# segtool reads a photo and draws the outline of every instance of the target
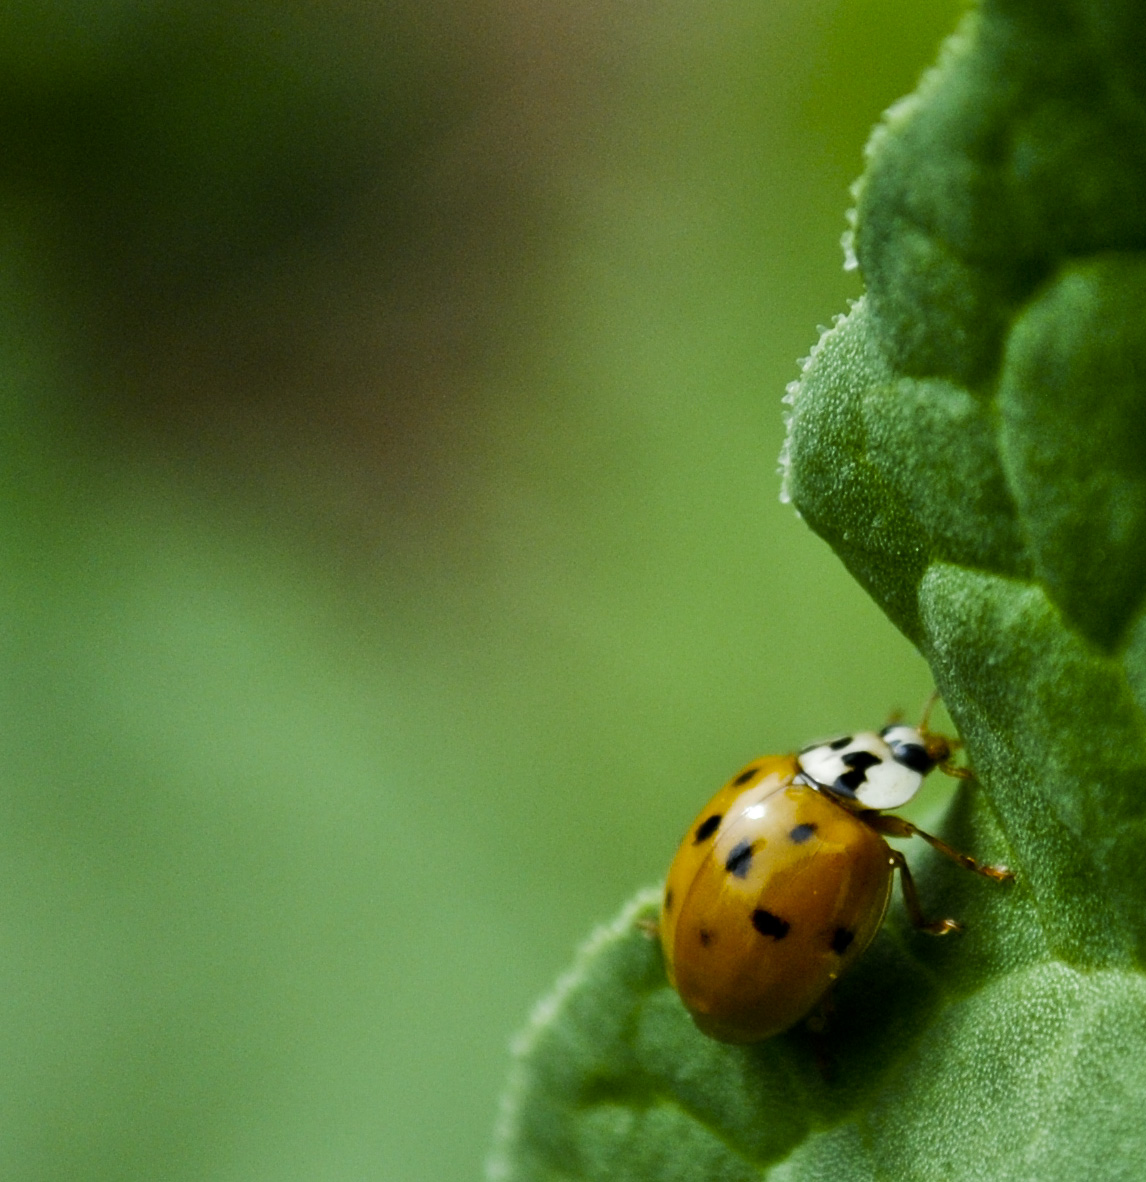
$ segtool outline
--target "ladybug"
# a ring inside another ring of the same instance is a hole
[[[905,820],[882,812],[906,804],[936,766],[957,777],[970,774],[951,765],[952,742],[927,730],[926,720],[918,728],[894,723],[878,733],[865,731],[808,747],[796,753],[758,758],[733,777],[702,810],[682,842],[668,873],[658,925],[668,977],[703,1033],[727,1043],[752,1043],[780,1033],[807,1016],[873,939],[885,916],[897,867],[908,914],[916,928],[938,936],[962,929],[955,919],[926,920],[904,856],[883,838],[918,836],[966,868],[999,882],[1014,877],[1006,867],[983,865]]]

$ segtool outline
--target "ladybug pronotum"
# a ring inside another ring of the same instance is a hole
[[[724,786],[697,817],[680,846],[667,877],[658,926],[668,977],[703,1033],[725,1042],[750,1043],[781,1033],[806,1016],[865,949],[881,925],[890,898],[894,869],[898,869],[908,914],[916,927],[937,936],[962,929],[954,919],[926,920],[905,858],[883,838],[918,836],[966,868],[1000,882],[1014,877],[1005,867],[981,865],[908,821],[882,813],[909,801],[935,766],[959,775],[949,764],[952,745],[923,724],[917,728],[897,724],[808,747],[797,753],[756,759]]]

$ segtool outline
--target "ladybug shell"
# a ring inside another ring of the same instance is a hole
[[[703,1032],[724,1042],[749,1043],[775,1035],[802,1019],[868,945],[881,924],[889,900],[893,869],[888,846],[875,831],[820,790],[793,780],[800,769],[795,755],[768,757],[751,764],[716,795],[697,818],[680,847],[668,874],[659,927],[668,977]]]

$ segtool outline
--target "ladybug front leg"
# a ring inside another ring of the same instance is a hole
[[[922,830],[910,822],[897,816],[869,812],[862,815],[864,821],[883,835],[902,838],[920,836],[934,848],[966,869],[1000,882],[1009,881],[1014,878],[1013,872],[1005,866],[981,865],[973,858],[959,851],[940,839]]]
[[[930,921],[923,914],[915,885],[904,855],[898,850],[889,849],[891,861],[899,869],[901,889],[908,912],[914,927],[933,935],[944,935],[950,932],[963,930],[962,924],[952,918]]]

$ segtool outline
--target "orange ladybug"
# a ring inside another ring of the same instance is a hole
[[[669,870],[658,925],[668,977],[702,1032],[724,1042],[751,1043],[782,1032],[806,1016],[869,944],[882,923],[891,893],[893,872],[898,867],[907,910],[916,927],[938,936],[962,928],[954,919],[925,920],[904,855],[888,846],[883,836],[919,836],[968,869],[1000,882],[1014,877],[1004,866],[983,866],[904,819],[881,812],[907,803],[934,767],[961,774],[949,766],[951,743],[927,730],[897,724],[805,748],[797,754],[762,757],[746,767],[716,794],[692,824]]]

